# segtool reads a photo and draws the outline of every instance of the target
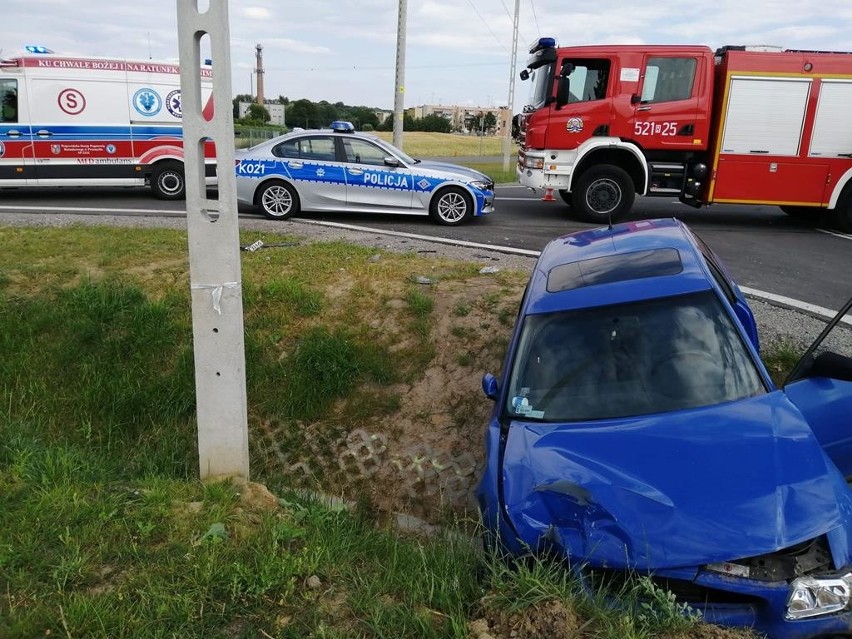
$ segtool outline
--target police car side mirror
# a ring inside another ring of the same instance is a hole
[[[389,167],[399,167],[400,163],[399,159],[391,156],[389,156],[384,158],[384,164]]]

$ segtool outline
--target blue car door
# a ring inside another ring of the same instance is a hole
[[[800,362],[793,370],[783,386],[788,399],[801,411],[827,455],[847,478],[852,478],[852,322],[846,315],[852,308],[852,299],[850,299],[805,354]]]

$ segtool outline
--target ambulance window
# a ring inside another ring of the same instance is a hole
[[[695,58],[674,58],[652,57],[648,59],[644,75],[644,82],[641,97],[641,103],[649,103],[673,101],[689,99],[691,97],[697,63]]]
[[[565,60],[574,65],[569,77],[570,85],[568,100],[570,103],[600,100],[606,97],[610,68],[610,60]]]
[[[385,150],[371,143],[355,138],[341,138],[345,152],[347,162],[380,166],[384,166],[384,161],[388,154]]]
[[[0,80],[0,122],[9,123],[16,123],[18,119],[17,86],[17,80]]]

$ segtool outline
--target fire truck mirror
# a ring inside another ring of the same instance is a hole
[[[557,81],[556,108],[559,109],[569,103],[570,99],[570,78],[566,75],[561,75]]]
[[[530,76],[530,75],[527,69],[523,69],[519,74],[520,78],[522,81],[526,81]]]

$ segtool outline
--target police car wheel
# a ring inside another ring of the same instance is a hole
[[[262,211],[265,216],[270,219],[286,219],[295,216],[299,211],[300,207],[299,198],[294,188],[283,182],[276,181],[265,184],[257,194],[256,200]]]
[[[605,223],[619,219],[631,209],[635,198],[635,191],[632,179],[624,169],[614,165],[601,165],[589,169],[580,176],[572,193],[572,206],[578,217],[586,221],[596,223]]]
[[[449,187],[442,190],[434,196],[430,204],[430,215],[435,222],[442,225],[455,225],[460,224],[473,214],[473,202],[471,196],[465,191],[458,187]]]
[[[177,200],[185,197],[185,178],[182,164],[174,161],[166,161],[156,165],[150,177],[150,184],[154,195],[157,199],[166,200]]]

